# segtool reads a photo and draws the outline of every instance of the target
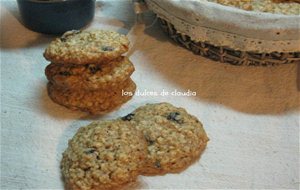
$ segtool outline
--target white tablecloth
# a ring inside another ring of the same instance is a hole
[[[273,67],[238,67],[211,61],[196,55],[172,42],[162,31],[157,23],[152,24],[155,16],[150,13],[144,14],[144,23],[136,24],[131,1],[115,0],[98,1],[95,18],[89,28],[109,29],[127,34],[131,42],[131,48],[128,54],[136,69],[132,77],[136,83],[139,91],[153,91],[159,93],[163,90],[170,93],[176,90],[180,92],[192,91],[198,94],[194,96],[178,96],[170,95],[147,96],[137,95],[118,110],[101,117],[89,117],[83,113],[71,111],[52,102],[47,95],[44,68],[48,63],[43,57],[44,49],[54,37],[31,32],[20,24],[16,1],[1,1],[1,167],[1,189],[63,189],[59,165],[62,153],[67,146],[68,139],[72,137],[78,128],[94,120],[113,118],[127,114],[139,106],[149,103],[166,101],[186,109],[202,121],[210,139],[206,150],[199,161],[180,174],[168,174],[164,176],[145,177],[141,176],[131,189],[172,189],[233,188],[237,189],[266,188],[294,189],[299,188],[299,103],[300,93],[296,86],[300,76],[297,77],[297,65],[285,65]]]

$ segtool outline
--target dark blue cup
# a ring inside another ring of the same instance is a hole
[[[95,10],[95,0],[17,0],[20,13],[22,21],[25,26],[31,30],[41,33],[52,34],[61,34],[69,30],[77,30],[82,28],[91,22],[94,16]]]

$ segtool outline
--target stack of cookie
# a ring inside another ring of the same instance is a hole
[[[61,164],[63,176],[67,186],[71,189],[113,189],[124,185],[135,180],[139,174],[146,175],[159,175],[169,173],[176,173],[186,168],[198,158],[205,148],[208,141],[208,138],[200,121],[195,117],[186,112],[183,108],[178,108],[166,103],[160,103],[158,104],[149,104],[141,107],[124,117],[115,120],[95,122],[85,127],[80,128],[73,138],[69,141],[69,145],[67,149],[63,154],[63,158]]]
[[[44,57],[52,63],[45,68],[45,73],[49,81],[48,86],[48,94],[53,101],[70,109],[84,111],[93,114],[100,114],[105,113],[114,109],[127,101],[131,98],[128,94],[134,94],[136,87],[135,83],[129,78],[134,71],[134,66],[127,57],[121,55],[128,51],[129,42],[126,36],[110,31],[95,30],[91,31],[71,31],[67,32],[61,37],[56,39],[45,49]],[[126,96],[121,93],[124,91],[128,92]]]

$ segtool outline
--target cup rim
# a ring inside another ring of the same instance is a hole
[[[79,0],[17,0],[20,2],[27,2],[36,3],[45,4],[60,3],[68,2],[77,1],[81,1]]]

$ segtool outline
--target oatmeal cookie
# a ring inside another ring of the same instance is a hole
[[[77,110],[87,112],[91,114],[103,114],[113,110],[120,106],[132,98],[132,96],[128,95],[122,95],[122,91],[130,92],[133,95],[137,86],[135,84],[130,78],[121,85],[116,88],[107,89],[105,90],[85,91],[70,89],[66,89],[58,87],[54,85],[50,82],[48,84],[48,93],[50,98],[56,103],[66,107],[73,110]]]
[[[74,190],[80,189],[89,190],[93,189],[98,190],[115,188],[136,180],[140,170],[143,165],[147,152],[146,143],[143,139],[142,134],[133,127],[131,123],[113,120],[107,121],[95,122],[85,127],[80,128],[72,139],[68,142],[68,147],[63,154],[63,157],[61,163],[62,174],[67,187]]]
[[[300,15],[300,0],[209,0],[207,1],[218,3],[223,5],[230,6],[246,10],[248,11],[263,12],[278,14],[293,15]]]
[[[128,121],[134,125],[138,130],[142,131],[148,144],[148,154],[145,166],[142,172],[145,175],[164,174],[170,172],[172,173],[181,171],[191,164],[201,153],[205,148],[208,141],[208,138],[200,121],[195,117],[189,114],[182,108],[175,107],[168,103],[161,103],[157,104],[148,104],[137,109],[132,113],[122,118],[123,121]]]
[[[93,64],[100,63],[113,60],[119,57],[124,53],[128,51],[129,41],[126,36],[112,31],[94,30],[89,31],[69,31],[62,35],[62,37],[58,38],[51,42],[44,52],[44,57],[48,60],[54,63],[86,64],[93,63]]]
[[[135,70],[134,66],[131,62],[127,57],[121,57],[116,60],[105,64],[87,64],[83,65],[69,64],[58,64],[52,63],[46,67],[45,72],[47,79],[55,85],[71,89],[81,89],[88,90],[103,89],[112,88],[122,83],[129,78],[134,71]]]

